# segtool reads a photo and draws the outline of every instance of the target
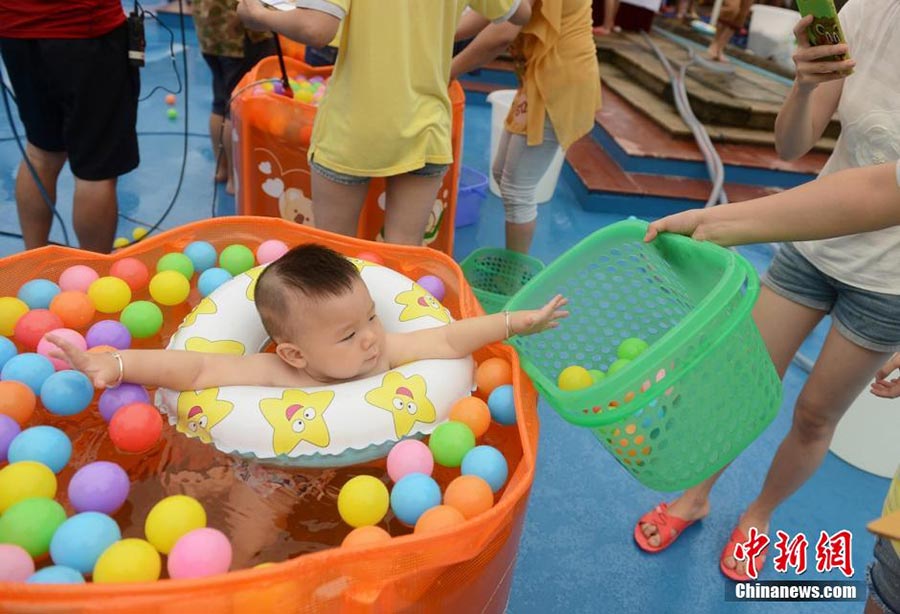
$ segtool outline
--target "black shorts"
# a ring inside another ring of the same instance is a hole
[[[242,78],[263,58],[275,54],[275,48],[274,39],[267,39],[254,43],[245,37],[245,54],[243,58],[236,58],[206,54],[202,54],[212,73],[212,84],[213,92],[212,113],[226,117],[230,116],[229,101],[232,93]]]
[[[73,174],[78,178],[91,181],[111,179],[127,173],[138,166],[139,156],[136,128],[137,105],[140,89],[139,71],[128,63],[127,26],[123,24],[102,37],[86,39],[20,39],[0,38],[0,50],[14,90],[20,117],[24,125],[28,142],[45,151],[66,153]]]

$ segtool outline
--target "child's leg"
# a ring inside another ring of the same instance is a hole
[[[356,236],[361,212],[368,189],[369,182],[368,178],[355,178],[338,173],[311,162],[311,181],[313,214],[316,228],[352,237]]]
[[[215,179],[218,182],[226,181],[228,177],[227,151],[223,150],[223,143],[225,136],[223,131],[224,125],[224,116],[215,112],[211,112],[209,119],[209,131],[214,159],[216,160]],[[230,127],[226,129],[230,132]],[[230,135],[228,137],[230,141]]]
[[[388,178],[386,196],[384,240],[388,243],[410,245],[422,245],[425,231],[439,189],[443,181],[444,170],[436,166],[426,168],[434,168],[436,174],[424,174],[408,173]]]

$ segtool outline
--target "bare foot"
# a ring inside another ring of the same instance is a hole
[[[737,526],[742,530],[744,534],[749,536],[750,527],[756,527],[758,532],[764,534],[768,532],[769,526],[769,518],[754,512],[751,507],[741,516]],[[732,554],[724,558],[723,562],[724,566],[730,569],[734,569],[737,573],[742,576],[746,575],[748,559],[737,561]],[[761,572],[761,569],[756,570]]]
[[[234,195],[235,194],[235,190],[233,180],[228,180],[225,187],[225,192],[230,195]]]
[[[215,177],[215,183],[223,183],[227,181],[227,171],[223,168],[216,170]]]
[[[611,34],[610,30],[603,26],[599,26],[592,29],[594,36],[607,36]]]
[[[668,505],[668,514],[690,522],[704,518],[709,512],[709,503],[707,499],[701,503],[691,500],[687,500],[683,497],[680,497]],[[647,539],[648,543],[655,548],[659,546],[661,538],[658,532],[658,526],[648,522],[641,524],[641,530]]]

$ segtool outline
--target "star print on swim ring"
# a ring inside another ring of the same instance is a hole
[[[216,446],[221,451],[295,466],[330,467],[354,464],[385,456],[392,446],[401,438],[425,436],[446,420],[455,401],[470,395],[473,385],[473,360],[469,356],[463,359],[418,361],[360,380],[335,385],[300,388],[225,386],[215,389],[181,392],[159,389],[155,401],[179,432],[190,438]],[[253,290],[264,265],[240,274],[224,283],[199,303],[169,341],[168,349],[249,355],[263,350],[270,344],[253,302]],[[388,333],[402,333],[441,326],[452,321],[449,312],[427,291],[402,274],[380,264],[355,261],[375,303],[375,309]]]

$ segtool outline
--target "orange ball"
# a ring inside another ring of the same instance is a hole
[[[89,353],[110,353],[118,351],[118,349],[112,346],[106,345],[99,345],[91,348],[86,351]]]
[[[22,427],[30,418],[35,410],[36,402],[36,396],[30,387],[20,382],[11,380],[0,381],[0,414],[8,415]]]
[[[94,317],[95,311],[94,305],[86,293],[76,291],[62,291],[52,299],[49,309],[61,319],[65,327],[77,330],[86,327]]]
[[[508,361],[501,358],[493,357],[482,362],[478,367],[476,371],[476,384],[479,395],[486,399],[495,388],[503,385],[512,384],[512,369]]]
[[[475,516],[490,509],[494,503],[494,497],[490,486],[483,478],[473,475],[463,475],[456,478],[448,485],[444,497],[444,503],[458,510],[467,520]]]
[[[461,512],[457,509],[448,505],[440,505],[429,509],[421,515],[416,524],[414,529],[414,533],[423,533],[439,531],[463,523],[466,519]]]
[[[142,262],[136,258],[128,257],[117,261],[110,267],[110,275],[122,279],[131,289],[134,292],[142,289],[148,285],[150,278],[150,273],[148,267]]]
[[[391,539],[391,535],[381,527],[373,525],[357,527],[349,533],[344,539],[342,543],[342,547],[359,547],[388,541]]]
[[[491,416],[490,411],[486,403],[481,399],[472,396],[462,398],[452,406],[449,416],[450,420],[464,423],[471,429],[477,439],[485,434],[490,426],[491,420]]]

